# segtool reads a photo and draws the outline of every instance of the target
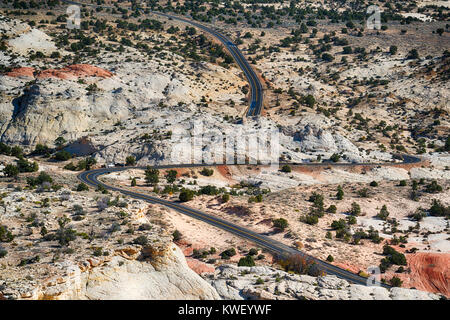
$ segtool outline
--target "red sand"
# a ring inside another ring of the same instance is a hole
[[[408,266],[411,270],[411,274],[409,276],[410,280],[409,285],[418,289],[435,293],[441,293],[450,298],[450,253],[417,253],[407,256]]]

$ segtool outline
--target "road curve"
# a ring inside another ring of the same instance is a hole
[[[89,185],[94,186],[101,185],[110,190],[119,192],[126,195],[152,203],[163,205],[182,213],[205,222],[234,234],[240,237],[251,241],[277,255],[286,256],[297,254],[309,259],[317,264],[319,268],[328,274],[335,275],[350,282],[363,285],[367,285],[367,279],[346,270],[337,267],[270,238],[245,228],[214,216],[189,207],[177,202],[169,201],[148,195],[107,185],[97,179],[101,176],[113,172],[121,171],[129,169],[144,169],[147,167],[116,167],[114,168],[103,168],[83,172],[78,175],[79,180]],[[260,115],[263,107],[263,90],[261,82],[255,72],[236,45],[227,37],[223,35],[216,30],[194,21],[160,12],[151,12],[154,14],[186,23],[194,26],[210,34],[217,39],[225,46],[244,73],[249,83],[251,90],[251,98],[247,116],[255,117]],[[187,167],[210,166],[214,165],[196,164],[178,164],[174,165],[155,166],[152,168],[161,169]],[[411,163],[420,162],[421,159],[413,156],[403,155],[404,163]],[[362,163],[358,164],[329,164],[334,166],[369,165],[387,165],[382,163],[377,164],[371,163]],[[98,5],[80,3],[75,1],[63,0],[67,4],[84,5],[96,7]],[[300,164],[304,166],[319,166],[322,164]],[[385,284],[380,284],[384,287],[388,288],[389,286]]]
[[[208,33],[220,41],[224,45],[243,72],[250,86],[251,94],[248,111],[247,112],[247,117],[257,117],[261,114],[263,106],[263,87],[256,73],[237,46],[226,36],[214,29],[203,24],[181,17],[155,11],[152,11],[151,14],[179,21],[191,25]],[[79,5],[79,6],[84,5],[94,7],[114,8],[112,6],[89,4],[80,3],[76,1],[64,0],[64,2],[68,4]]]
[[[100,176],[113,172],[117,172],[132,169],[146,169],[146,167],[114,167],[112,168],[101,168],[83,172],[78,175],[79,180],[91,186],[95,187],[101,185],[107,189],[119,192],[125,195],[152,203],[162,205],[194,218],[202,221],[255,243],[276,255],[283,256],[300,255],[316,263],[320,269],[327,274],[334,275],[355,284],[367,285],[367,278],[362,277],[351,272],[335,266],[305,253],[292,247],[286,245],[267,236],[262,235],[244,227],[187,206],[178,202],[169,201],[145,194],[108,185],[98,180]],[[215,166],[214,164],[210,165],[202,164],[178,164],[174,165],[165,165],[153,166],[154,169],[164,169],[194,167]],[[405,155],[403,163],[418,163],[422,159],[412,156]],[[359,164],[339,164],[344,166],[349,165],[357,166],[378,165],[370,163],[361,163]],[[319,164],[293,164],[303,166],[316,166]],[[385,284],[381,284],[384,288],[390,288]]]

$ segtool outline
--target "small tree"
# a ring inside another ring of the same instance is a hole
[[[87,191],[89,190],[88,186],[84,183],[80,183],[80,185],[79,183],[76,190],[80,192],[81,191]]]
[[[378,215],[377,213],[377,217],[381,219],[382,220],[386,221],[388,216],[389,216],[389,211],[388,213],[387,206],[385,205],[383,205],[379,213]]]
[[[238,261],[238,266],[242,266],[251,267],[255,266],[255,263],[253,257],[251,255],[247,255],[247,256],[240,258],[239,263]]]
[[[288,165],[283,165],[281,169],[282,172],[289,173],[292,171],[291,167]]]
[[[179,230],[175,230],[172,234],[173,238],[173,241],[179,241],[181,239],[182,235],[180,231]]]
[[[342,200],[344,195],[344,192],[341,186],[338,186],[337,195],[336,193],[337,200]]]
[[[131,156],[127,156],[126,159],[126,165],[128,166],[132,166],[136,164],[136,158],[134,156],[130,155]]]
[[[4,174],[9,177],[13,178],[17,178],[19,174],[19,168],[17,166],[10,164],[7,164],[3,170]]]
[[[174,183],[176,180],[177,175],[177,171],[175,170],[169,170],[166,175],[167,182],[170,183]]]
[[[147,167],[147,168],[145,171],[145,180],[147,184],[156,185],[159,181],[159,170],[157,169],[152,169],[151,167]]]
[[[355,202],[353,202],[351,206],[350,213],[351,214],[354,216],[357,216],[361,213],[361,209],[359,204]]]
[[[285,219],[283,218],[273,219],[273,227],[279,230],[284,231],[288,226],[288,221]]]
[[[182,202],[186,202],[192,200],[194,197],[194,191],[193,191],[189,189],[184,189],[180,192],[179,199]]]

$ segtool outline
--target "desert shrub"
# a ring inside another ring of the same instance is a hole
[[[85,183],[81,183],[77,185],[76,191],[82,192],[80,191],[88,191],[89,189],[89,188]]]
[[[438,181],[433,180],[431,183],[425,186],[425,192],[431,193],[435,193],[442,192],[443,188],[436,182]]]
[[[340,219],[338,220],[334,220],[331,224],[331,228],[334,230],[345,229],[347,226],[347,224],[345,220],[344,219]]]
[[[336,197],[337,197],[337,200],[342,200],[344,195],[344,192],[341,186],[338,186]]]
[[[0,249],[0,258],[2,258],[6,256],[8,252],[6,252],[8,251],[4,249]]]
[[[368,189],[366,188],[362,188],[364,189],[358,190],[358,192],[357,192],[359,196],[365,198],[369,197],[368,193]]]
[[[127,156],[126,159],[126,165],[128,166],[132,166],[136,164],[136,158],[134,156],[130,155],[131,156]]]
[[[380,208],[380,212],[377,215],[378,218],[382,220],[385,220],[386,222],[388,215],[389,217],[389,213],[387,209],[386,205],[383,205],[381,209]]]
[[[337,207],[335,205],[331,205],[327,208],[326,212],[329,213],[336,213],[337,211]]]
[[[226,193],[228,194],[223,194],[221,198],[221,201],[224,203],[229,201],[230,199],[230,194]]]
[[[177,175],[177,171],[175,170],[169,170],[166,175],[166,179],[168,183],[174,183],[176,180]]]
[[[353,202],[351,206],[350,213],[351,215],[356,216],[360,215],[361,211],[360,205],[358,203],[354,202]]]
[[[214,170],[209,168],[204,168],[200,171],[200,175],[201,174],[205,176],[212,176],[214,172]]]
[[[227,259],[228,259],[233,256],[236,255],[236,250],[233,248],[231,248],[226,250],[221,253],[220,254],[221,258],[226,260]]]
[[[282,172],[289,173],[292,171],[291,167],[288,165],[283,165],[281,169]]]
[[[156,185],[159,181],[159,170],[157,169],[152,169],[151,167],[147,167],[147,168],[145,171],[145,179],[146,183],[152,185]]]
[[[14,237],[11,232],[10,232],[6,226],[2,225],[0,225],[0,242],[11,242],[14,238]]]
[[[255,266],[255,263],[253,257],[251,255],[247,255],[247,256],[240,258],[239,263],[238,261],[238,266],[244,266],[251,267]]]
[[[182,202],[186,202],[192,200],[194,198],[195,192],[189,189],[184,189],[180,192],[179,196],[179,200]]]
[[[403,283],[401,279],[399,277],[396,276],[392,277],[389,281],[390,285],[393,287],[401,287]]]
[[[406,186],[407,185],[406,180],[400,180],[399,182],[399,186]]]
[[[450,206],[446,206],[442,204],[439,200],[433,199],[433,201],[432,205],[429,210],[430,215],[433,216],[441,216],[450,217]]]
[[[379,184],[375,181],[372,181],[372,183],[371,181],[369,185],[372,187],[377,187],[378,185]]]
[[[334,258],[330,255],[329,255],[326,260],[329,262],[333,262],[334,260]]]
[[[275,257],[275,259],[280,266],[287,272],[291,271],[300,274],[306,274],[311,276],[315,276],[324,275],[325,273],[314,261],[307,257],[303,256],[299,254],[294,254],[287,257]]]
[[[3,170],[4,174],[9,177],[16,178],[19,174],[19,168],[17,166],[10,164],[7,164]]]
[[[306,214],[308,215],[304,215],[300,220],[305,223],[310,225],[314,225],[318,223],[319,219],[319,217],[317,215],[313,214]]]
[[[339,162],[340,158],[341,158],[339,154],[335,153],[336,154],[333,154],[330,158],[331,161],[337,163],[335,162]]]
[[[202,186],[199,191],[200,194],[211,195],[216,195],[220,193],[219,189],[217,189],[217,187],[212,185],[208,185],[206,186]]]
[[[134,239],[133,243],[136,244],[143,246],[147,245],[148,243],[148,238],[146,236],[142,235]]]
[[[272,221],[273,225],[274,228],[280,230],[280,231],[284,231],[288,226],[288,221],[286,219],[282,218],[277,218],[279,219],[275,219]]]
[[[182,237],[182,235],[180,231],[179,230],[175,230],[172,234],[173,237],[173,241],[179,241]]]
[[[74,229],[66,227],[67,223],[71,220],[69,218],[65,217],[60,217],[62,218],[58,218],[59,229],[56,231],[54,239],[57,240],[60,245],[60,246],[65,247],[63,246],[68,246],[70,242],[75,240],[77,235],[76,231]]]
[[[64,150],[60,150],[62,151],[58,151],[52,158],[58,161],[66,161],[72,158],[72,154]]]

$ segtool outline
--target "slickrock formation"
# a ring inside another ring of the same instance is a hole
[[[67,261],[55,264],[65,274],[52,277],[43,284],[32,288],[17,287],[18,283],[8,283],[8,280],[0,281],[0,298],[17,299],[99,299],[103,300],[112,299],[126,300],[131,299],[219,299],[217,292],[193,271],[189,268],[181,251],[176,245],[172,244],[162,248],[143,247],[142,251],[132,247],[125,248],[116,251],[116,255],[109,259],[104,260],[91,258],[78,265]]]
[[[328,300],[434,300],[441,299],[441,296],[426,292],[416,290],[400,288],[393,288],[389,290],[381,287],[369,287],[358,285],[350,284],[346,281],[333,276],[315,277],[304,275],[296,275],[288,273],[269,267],[239,267],[232,265],[222,265],[216,269],[216,273],[208,275],[209,281],[223,299],[278,299],[282,300],[289,299]]]

